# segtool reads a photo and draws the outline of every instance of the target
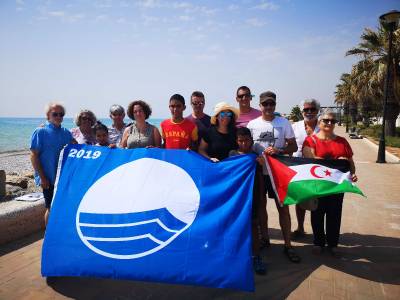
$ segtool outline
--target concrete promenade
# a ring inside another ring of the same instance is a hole
[[[264,276],[256,276],[256,293],[248,293],[229,290],[117,280],[111,280],[84,278],[59,278],[48,285],[40,273],[41,250],[43,233],[38,233],[19,241],[0,247],[0,299],[114,299],[290,299],[400,299],[400,163],[375,164],[377,149],[365,140],[349,140],[355,154],[355,159],[360,188],[368,198],[347,194],[344,201],[340,244],[341,258],[334,258],[325,253],[318,257],[311,253],[312,239],[309,212],[306,216],[306,237],[294,244],[302,259],[300,264],[290,263],[282,253],[282,242],[275,205],[270,200],[268,207],[271,240],[272,246],[261,253],[268,265],[268,274]],[[292,230],[296,227],[294,208],[291,208],[292,216]],[[340,135],[345,136],[344,129],[339,127],[336,131]]]

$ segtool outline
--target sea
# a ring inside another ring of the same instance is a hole
[[[28,150],[30,146],[31,135],[35,129],[43,124],[45,124],[46,120],[45,118],[10,118],[0,117],[0,153]],[[73,122],[73,118],[64,118],[62,126],[69,129],[76,127],[75,123]],[[148,122],[158,127],[159,129],[161,123],[163,119],[149,119]],[[98,120],[107,126],[110,126],[112,122],[110,118],[101,118]],[[125,123],[130,123],[133,122],[129,119],[125,119]]]

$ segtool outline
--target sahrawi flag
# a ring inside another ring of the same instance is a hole
[[[230,158],[218,163],[213,163],[194,152],[185,150],[143,149],[128,150],[79,145],[68,145],[64,150],[59,169],[57,187],[45,236],[42,253],[42,276],[85,276],[199,285],[253,291],[254,287],[251,253],[251,212],[252,192],[255,168],[255,155],[243,155]]]
[[[363,195],[361,191],[351,180],[349,169],[350,166],[348,161],[343,159],[332,160],[300,158],[280,156],[265,156],[268,172],[272,179],[272,184],[277,195],[280,203],[284,205],[298,204],[311,199],[334,194],[349,192]]]

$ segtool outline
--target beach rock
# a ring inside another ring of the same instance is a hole
[[[29,178],[22,176],[7,176],[6,183],[7,184],[20,187],[24,189],[26,189],[28,186]]]
[[[26,193],[24,191],[21,187],[13,185],[6,184],[6,190],[7,196],[16,197],[20,196]]]
[[[0,199],[2,199],[6,194],[6,175],[4,170],[0,170]]]
[[[27,178],[32,179],[34,178],[34,173],[32,171],[29,171],[25,172],[21,175]]]

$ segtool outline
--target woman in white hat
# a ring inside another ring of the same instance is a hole
[[[239,113],[237,109],[225,102],[221,102],[215,105],[214,114],[211,118],[211,122],[212,126],[210,128],[202,138],[200,142],[199,153],[213,161],[213,162],[217,162],[228,157],[231,150],[237,149],[236,136],[236,131],[235,122],[238,117]]]

